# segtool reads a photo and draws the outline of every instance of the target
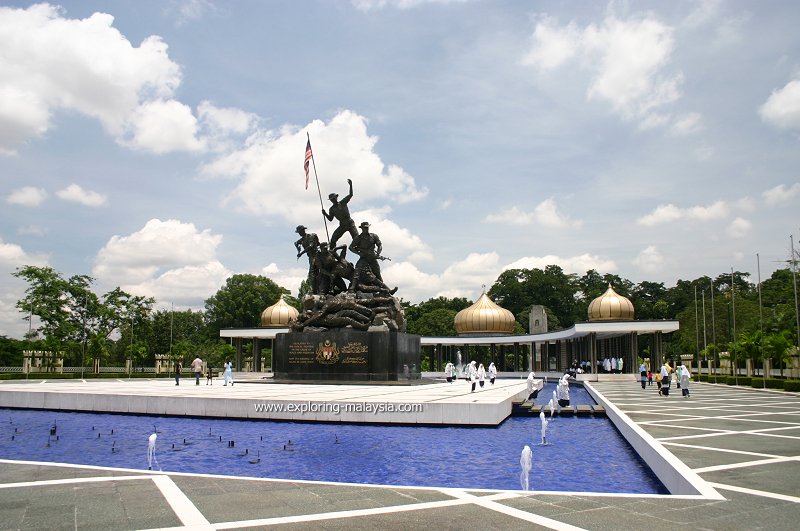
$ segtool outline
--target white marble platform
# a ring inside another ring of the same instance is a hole
[[[232,386],[224,386],[220,379],[208,386],[203,378],[197,386],[192,378],[183,378],[179,387],[172,379],[66,380],[19,382],[8,381],[0,383],[0,407],[24,408],[245,419],[377,423],[472,425],[491,426],[498,425],[510,415],[513,401],[522,400],[527,396],[525,380],[497,380],[493,386],[487,382],[473,393],[470,384],[464,381],[411,386],[385,385],[324,385],[239,382]]]

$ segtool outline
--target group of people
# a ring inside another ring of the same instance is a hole
[[[623,372],[624,362],[622,357],[613,357],[609,358],[604,358],[602,361],[598,360],[598,364],[599,372],[609,373],[614,374],[619,374]]]
[[[308,283],[312,293],[318,295],[334,295],[346,291],[387,291],[394,295],[396,288],[390,290],[383,282],[379,261],[387,259],[381,255],[382,243],[378,235],[369,232],[370,223],[364,221],[359,226],[360,234],[350,214],[348,204],[353,196],[352,180],[348,179],[349,193],[340,200],[338,194],[332,193],[328,196],[332,204],[327,212],[323,208],[322,215],[329,221],[338,220],[338,225],[330,238],[330,242],[320,242],[316,234],[307,232],[307,227],[301,225],[297,226],[296,231],[300,238],[294,243],[298,259],[305,254],[309,261]],[[350,245],[337,245],[338,241],[345,233],[349,233],[352,239]],[[345,258],[348,250],[359,256],[355,266]]]
[[[473,360],[467,365],[465,373],[467,381],[471,384],[471,392],[475,392],[477,384],[483,389],[487,377],[492,386],[497,378],[497,370],[494,362],[491,362],[487,371],[483,364],[478,364]],[[451,362],[447,362],[445,369],[445,376],[448,383],[452,383],[458,379],[459,373],[455,365]]]
[[[199,385],[201,376],[203,375],[204,369],[204,363],[199,356],[192,361],[191,366],[194,373],[196,385]],[[225,361],[223,374],[224,384],[226,387],[230,381],[231,386],[233,386],[233,379],[232,372],[233,364],[228,360]],[[175,384],[176,386],[180,385],[180,379],[183,367],[181,361],[179,360],[175,362]],[[206,385],[213,385],[213,368],[210,364],[205,368],[206,378]]]
[[[683,363],[673,369],[672,365],[666,360],[662,365],[659,371],[654,374],[659,396],[669,396],[672,379],[674,378],[676,383],[676,387],[682,391],[682,395],[685,399],[690,397],[689,387],[692,375],[690,369]],[[646,367],[645,363],[641,363],[639,370],[642,389],[646,389],[647,386],[651,386],[654,378],[653,372]]]

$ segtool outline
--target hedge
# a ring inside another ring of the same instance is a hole
[[[784,382],[783,389],[786,391],[796,392],[800,392],[800,380],[786,380]]]
[[[45,380],[68,379],[125,379],[129,378],[127,373],[99,373],[99,374],[87,372],[83,373],[83,376],[79,373],[31,373],[26,375],[25,373],[0,373],[0,380]],[[174,373],[162,373],[162,374],[134,372],[130,374],[131,378],[174,378]]]
[[[746,377],[739,376],[738,379],[738,385],[749,386],[751,385],[751,382],[752,378],[750,377],[744,376]]]
[[[752,376],[750,385],[755,388],[761,388],[765,387],[764,382],[764,378],[762,377],[753,377]]]
[[[729,376],[725,377],[722,378],[725,378],[725,383],[727,383],[727,385],[733,386],[737,384],[737,378],[733,376]]]
[[[772,378],[765,378],[764,383],[765,387],[769,388],[780,389],[784,389],[784,380],[780,379]]]

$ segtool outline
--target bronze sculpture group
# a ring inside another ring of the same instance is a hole
[[[316,234],[307,232],[307,228],[301,224],[295,229],[300,238],[295,243],[298,259],[304,254],[308,257],[309,268],[307,281],[310,292],[303,300],[303,311],[290,327],[295,332],[349,327],[359,330],[368,330],[373,327],[395,331],[405,332],[405,321],[399,301],[393,296],[397,288],[390,289],[383,281],[379,261],[388,259],[382,256],[382,243],[379,236],[369,231],[370,224],[366,221],[359,224],[360,234],[350,215],[348,204],[353,196],[352,180],[348,179],[349,193],[341,201],[334,192],[328,196],[332,204],[327,212],[322,208],[322,214],[328,221],[337,220],[339,224],[328,242],[320,242]],[[352,239],[349,246],[336,244],[348,232]],[[358,259],[355,265],[347,260],[347,250],[357,255]]]

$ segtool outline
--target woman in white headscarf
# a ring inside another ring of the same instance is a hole
[[[486,371],[483,364],[480,364],[477,370],[477,375],[480,387],[483,389],[486,376]]]
[[[477,380],[477,370],[476,363],[473,359],[468,367],[468,380],[471,384],[471,392],[475,391]]]
[[[681,388],[683,397],[689,398],[689,384],[691,377],[691,373],[684,363],[681,367],[680,378]]]
[[[495,365],[494,362],[491,362],[489,368],[488,367],[488,372],[490,383],[491,384],[493,385],[497,376],[497,370]]]
[[[454,365],[450,362],[448,361],[445,367],[445,372],[446,380],[448,383],[452,383],[453,379],[454,371],[455,373]]]
[[[535,380],[535,374],[532,370],[528,376],[526,381],[527,385],[528,399],[531,400],[536,399],[538,395],[538,389],[534,390]]]
[[[570,405],[569,380],[570,376],[565,374],[562,378],[559,383],[558,390],[558,404],[562,407],[566,407]]]

